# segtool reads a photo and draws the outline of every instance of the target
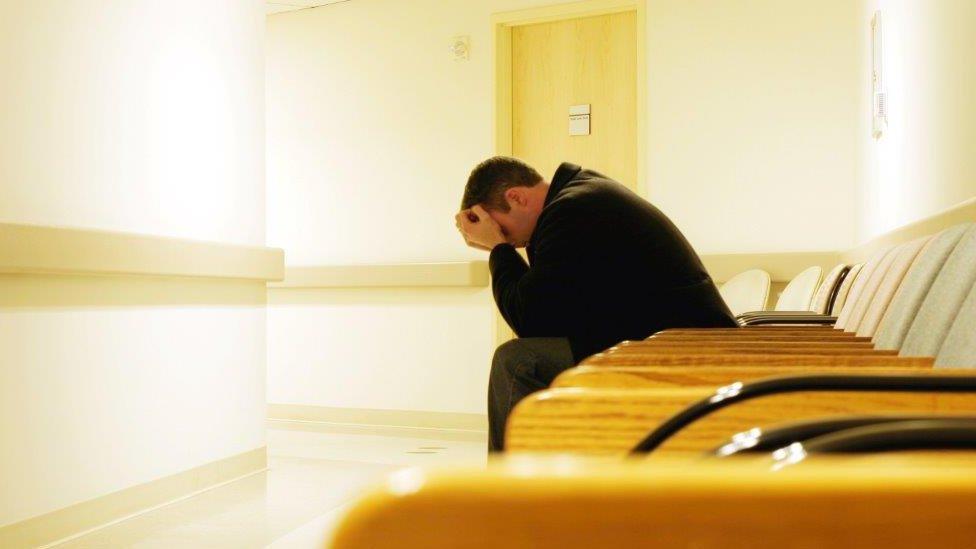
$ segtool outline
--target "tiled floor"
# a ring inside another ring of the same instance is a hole
[[[140,548],[302,548],[321,547],[334,523],[358,492],[366,485],[376,482],[392,471],[404,466],[484,463],[486,442],[467,436],[467,440],[439,440],[433,431],[422,438],[363,434],[334,433],[313,424],[274,423],[268,431],[269,469],[189,498],[137,516],[58,545],[58,549],[135,547]]]

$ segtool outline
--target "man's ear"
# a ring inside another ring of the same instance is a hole
[[[526,206],[528,198],[527,194],[523,188],[515,187],[505,190],[505,198],[512,204],[516,204],[523,207]]]

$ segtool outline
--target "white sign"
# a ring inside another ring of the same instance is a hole
[[[569,107],[569,136],[575,136],[590,135],[590,104],[582,104],[580,105],[574,105]]]

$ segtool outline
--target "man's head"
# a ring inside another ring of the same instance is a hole
[[[461,210],[467,210],[477,205],[482,206],[501,227],[505,237],[510,244],[519,247],[527,245],[543,208],[549,185],[534,168],[515,158],[496,156],[483,161],[473,169],[466,184],[461,206]]]

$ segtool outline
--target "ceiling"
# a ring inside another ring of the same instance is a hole
[[[348,1],[350,0],[266,0],[266,15],[298,10],[316,7]]]

